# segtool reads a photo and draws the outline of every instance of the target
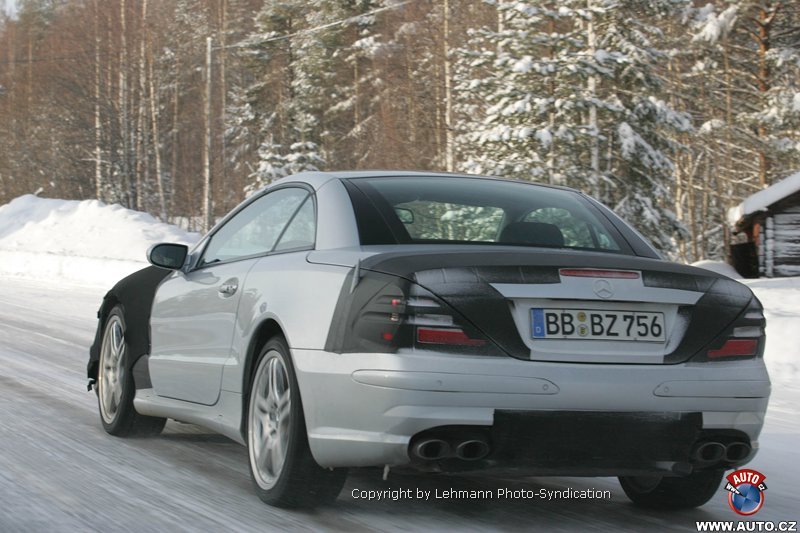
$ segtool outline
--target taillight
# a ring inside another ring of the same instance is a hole
[[[408,351],[434,351],[472,355],[506,355],[458,312],[426,289],[403,278],[361,270],[358,282],[354,284],[350,278],[345,283],[335,312],[325,350],[336,352],[367,352],[390,353]]]
[[[458,346],[483,346],[488,342],[484,339],[478,339],[470,338],[461,328],[437,328],[417,326],[416,330],[418,343],[423,344]]]
[[[754,298],[748,307],[726,331],[723,335],[716,340],[706,352],[707,360],[747,359],[763,355],[765,339],[765,328],[766,322],[758,301]]]
[[[758,347],[758,339],[729,339],[718,349],[708,351],[708,357],[711,358],[733,357],[742,356],[753,356],[756,354]]]

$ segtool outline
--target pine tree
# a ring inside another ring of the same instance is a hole
[[[325,34],[311,30],[319,19],[311,16],[308,4],[299,0],[276,1],[265,2],[255,19],[255,30],[240,45],[240,54],[251,73],[250,81],[233,93],[227,130],[228,141],[237,157],[255,152],[257,156],[257,163],[251,174],[252,184],[247,187],[247,192],[265,185],[275,179],[295,172],[320,169],[324,164],[320,149],[323,132],[324,89],[329,73],[327,66],[331,54],[324,40]]]
[[[389,51],[376,27],[377,23],[374,11],[384,7],[384,0],[359,0],[351,2],[320,1],[309,19],[315,25],[322,25],[331,20],[344,21],[338,29],[328,33],[324,39],[326,47],[330,50],[328,84],[324,97],[326,101],[323,119],[325,128],[323,142],[327,148],[325,158],[340,168],[360,168],[376,156],[374,143],[370,142],[379,134],[378,114],[381,102],[386,96],[386,85],[382,83],[375,61]]]
[[[647,21],[674,13],[674,2],[653,3],[640,0],[570,0],[555,3],[529,2],[497,3],[497,26],[476,29],[470,44],[459,52],[457,88],[463,97],[458,109],[461,119],[459,143],[465,170],[571,186],[593,194],[612,206],[619,214],[637,222],[637,226],[662,250],[670,251],[675,237],[686,233],[671,210],[672,151],[676,148],[665,133],[672,130],[687,131],[691,129],[689,118],[671,109],[661,97],[662,86],[654,70],[664,54],[657,46],[659,30]]]
[[[800,106],[795,107],[799,61],[797,33],[799,7],[796,3],[722,0],[687,10],[682,20],[665,38],[675,45],[668,76],[673,102],[682,110],[692,115],[697,126],[695,134],[679,138],[686,148],[676,159],[678,213],[686,220],[692,234],[689,248],[682,251],[682,258],[691,261],[708,258],[725,260],[731,238],[727,210],[745,197],[793,171],[800,163],[798,148],[798,113]]]
[[[800,40],[797,29],[800,24],[800,6],[796,2],[743,0],[725,0],[693,11],[692,18],[694,29],[693,50],[699,58],[694,71],[698,78],[695,83],[707,83],[725,97],[721,104],[712,107],[704,118],[706,139],[717,141],[720,152],[727,160],[724,164],[733,197],[750,195],[754,188],[763,188],[794,170],[800,163],[800,144],[798,137],[800,122],[800,87],[796,84],[800,73]],[[742,188],[737,183],[753,185]]]

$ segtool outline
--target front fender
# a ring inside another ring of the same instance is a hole
[[[134,273],[120,280],[104,297],[97,314],[98,322],[94,341],[89,350],[89,361],[87,365],[87,376],[90,380],[89,389],[97,378],[99,361],[103,332],[108,314],[117,304],[122,306],[127,327],[125,338],[129,352],[133,356],[128,359],[128,371],[141,356],[150,353],[150,335],[149,324],[152,305],[156,290],[160,284],[173,271],[153,266],[149,266]]]

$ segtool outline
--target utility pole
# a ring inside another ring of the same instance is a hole
[[[203,221],[203,232],[207,231],[211,228],[212,216],[211,187],[210,162],[210,153],[212,145],[211,124],[212,67],[212,37],[207,37],[205,69],[206,82],[204,103],[205,105],[205,138],[203,154],[203,207],[202,211]]]

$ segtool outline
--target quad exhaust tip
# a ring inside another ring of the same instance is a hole
[[[693,463],[703,465],[711,465],[723,462],[731,464],[740,463],[750,456],[752,449],[751,445],[746,442],[738,441],[732,442],[726,445],[722,443],[713,441],[709,441],[698,444],[694,449],[691,456]]]
[[[734,463],[742,461],[748,457],[752,451],[752,447],[748,444],[744,442],[735,442],[728,444],[725,450],[725,460],[729,462]]]
[[[455,437],[442,437],[434,435],[416,439],[412,441],[409,453],[412,458],[425,461],[434,461],[451,458],[455,458],[465,461],[479,461],[490,454],[491,448],[487,439],[479,435],[463,435]]]
[[[703,464],[712,464],[720,462],[725,457],[726,451],[726,447],[722,443],[716,442],[706,442],[697,446],[692,454],[692,458],[696,463]]]
[[[444,458],[451,454],[451,448],[448,442],[441,439],[429,438],[431,439],[422,439],[412,445],[411,452],[414,456],[424,460],[436,460]]]
[[[468,439],[458,444],[455,450],[455,455],[460,459],[470,461],[474,461],[482,459],[488,455],[490,451],[489,443],[484,440],[480,439]]]

